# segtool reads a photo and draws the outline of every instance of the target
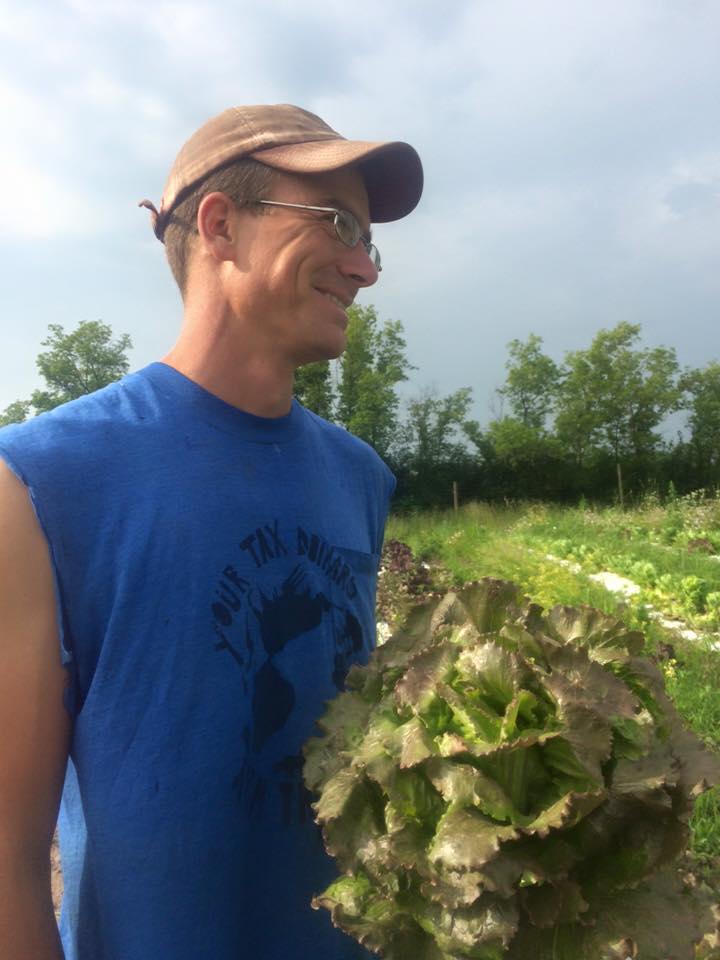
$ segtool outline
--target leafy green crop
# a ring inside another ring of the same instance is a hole
[[[710,909],[698,892],[685,889],[673,861],[686,849],[694,799],[720,778],[720,763],[683,725],[665,692],[661,672],[642,655],[643,637],[613,618],[590,608],[555,607],[548,613],[522,599],[514,583],[487,579],[411,612],[403,628],[375,653],[368,666],[351,669],[346,691],[330,703],[320,725],[323,734],[306,744],[305,781],[319,797],[314,806],[329,852],[336,858],[343,875],[313,902],[331,911],[333,923],[388,960],[601,960],[637,956],[643,960],[692,960],[695,944],[714,926]]]

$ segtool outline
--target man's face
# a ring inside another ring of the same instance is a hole
[[[265,355],[294,368],[308,362],[338,357],[345,347],[346,311],[360,287],[369,286],[376,282],[378,274],[361,241],[352,249],[341,242],[335,232],[332,215],[293,208],[266,206],[261,214],[239,210],[233,292],[235,314],[251,321],[251,329]],[[350,169],[327,174],[304,176],[276,173],[267,200],[340,208],[354,213],[365,235],[370,229],[367,193],[358,170]]]

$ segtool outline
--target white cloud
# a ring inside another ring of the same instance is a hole
[[[75,235],[92,229],[93,219],[86,198],[66,180],[62,172],[62,165],[67,154],[64,120],[45,102],[2,79],[0,83],[0,112],[3,116],[2,139],[0,146],[0,178],[5,186],[3,202],[0,206],[0,226],[4,243],[13,243],[20,239],[45,239],[62,234]]]
[[[99,228],[87,196],[71,189],[37,163],[26,163],[0,154],[0,180],[6,187],[0,207],[0,233],[3,238],[3,244],[14,244],[19,240],[46,240],[58,236],[74,236],[93,232]]]

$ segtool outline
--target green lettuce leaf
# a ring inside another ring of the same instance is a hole
[[[511,825],[501,826],[472,808],[450,808],[438,824],[436,832],[428,851],[428,857],[433,866],[448,870],[478,870],[497,854],[502,843],[518,836],[518,830]]]

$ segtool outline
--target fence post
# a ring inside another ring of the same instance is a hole
[[[459,506],[458,485],[458,481],[453,481],[452,485],[453,503],[453,507],[455,512],[457,512]]]

